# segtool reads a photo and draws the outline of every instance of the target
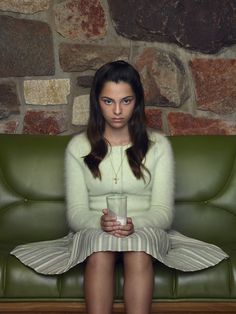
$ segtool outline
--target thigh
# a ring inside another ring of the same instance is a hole
[[[124,252],[123,255],[123,259],[124,267],[127,268],[133,268],[137,269],[138,268],[141,270],[145,269],[151,265],[153,264],[153,260],[152,256],[144,252]]]
[[[114,265],[116,261],[116,252],[95,252],[88,257],[86,261],[86,266],[90,265],[94,267],[101,266],[101,267],[103,266],[105,267],[110,265],[114,266]]]

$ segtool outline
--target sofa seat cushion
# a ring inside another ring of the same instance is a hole
[[[33,299],[54,300],[59,298],[63,300],[73,299],[76,300],[83,300],[84,296],[83,292],[84,270],[85,264],[83,263],[73,268],[66,273],[56,276],[47,276],[36,273],[35,271],[25,266],[16,258],[9,253],[13,246],[2,245],[0,248],[0,279],[3,284],[0,287],[0,297],[2,301],[7,300],[14,300],[18,299],[25,300]],[[198,272],[183,272],[171,269],[158,262],[154,262],[155,276],[155,286],[153,300],[172,300],[176,299],[201,300],[205,300],[213,298],[217,300],[228,300],[236,297],[236,249],[233,244],[224,247],[225,251],[231,255],[231,258],[222,262],[215,266]],[[123,285],[124,281],[122,264],[118,263],[116,270],[116,292],[115,299],[121,302],[123,293]]]

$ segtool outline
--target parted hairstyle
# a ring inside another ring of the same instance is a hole
[[[84,161],[90,170],[94,178],[98,178],[101,179],[101,173],[99,169],[99,165],[106,155],[108,151],[108,145],[110,145],[104,137],[105,125],[105,120],[102,114],[99,103],[99,97],[106,82],[113,82],[117,83],[122,82],[128,83],[131,87],[135,95],[135,105],[133,113],[128,123],[128,127],[131,141],[131,146],[126,151],[127,158],[132,171],[136,178],[145,180],[143,171],[148,171],[142,162],[145,157],[149,147],[149,141],[147,132],[144,105],[144,93],[142,84],[140,79],[140,75],[134,67],[125,61],[120,60],[105,64],[97,70],[94,77],[90,93],[90,113],[87,128],[87,136],[91,146],[91,150],[89,154],[84,157]]]

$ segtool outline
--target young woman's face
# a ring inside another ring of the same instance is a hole
[[[135,105],[135,95],[129,83],[121,82],[117,83],[110,81],[105,83],[103,88],[99,96],[99,102],[102,114],[105,120],[105,124],[106,128],[113,129],[122,129],[128,127],[128,123],[133,113]]]

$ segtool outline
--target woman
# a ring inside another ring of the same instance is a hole
[[[90,116],[87,131],[74,137],[69,143],[66,153],[66,187],[68,223],[72,232],[65,238],[56,240],[26,245],[18,247],[12,252],[27,265],[42,273],[49,274],[62,273],[86,259],[85,282],[85,293],[88,313],[111,313],[113,300],[114,270],[118,252],[124,263],[124,300],[127,313],[143,314],[150,312],[153,288],[153,257],[169,266],[186,271],[199,270],[216,264],[228,256],[217,247],[185,236],[173,231],[169,231],[173,217],[174,185],[173,157],[170,145],[165,137],[146,128],[144,108],[144,93],[138,72],[129,64],[123,61],[116,61],[104,65],[96,72],[90,94]],[[115,193],[126,193],[128,200],[128,216],[126,225],[122,225],[111,216],[106,206],[106,196]],[[52,263],[48,257],[44,264],[35,254],[32,263],[32,255],[36,245],[48,251],[48,255],[57,247]],[[209,257],[205,258],[206,251]]]
[[[67,153],[67,183],[68,221],[74,232],[84,228],[97,228],[116,237],[127,237],[134,233],[134,228],[147,227],[158,227],[164,229],[169,227],[172,221],[173,201],[173,164],[171,150],[165,138],[156,134],[148,136],[144,119],[144,102],[143,91],[139,76],[135,69],[123,61],[118,61],[105,65],[96,73],[91,91],[90,105],[90,118],[88,124],[87,133],[75,137],[70,144]],[[127,313],[149,313],[152,296],[153,284],[152,256],[143,252],[123,252],[123,258],[125,273],[124,296],[126,303]],[[114,267],[116,259],[116,252],[107,251],[94,253],[88,257],[85,275],[85,291],[89,313],[111,313],[113,294],[113,287]],[[104,208],[102,217],[100,209],[105,206],[106,195],[110,193],[124,193],[128,194],[128,212],[130,216],[126,225],[122,226],[109,216],[108,210]],[[84,174],[86,183],[81,185],[78,180]],[[87,201],[81,206],[82,195],[88,195]],[[81,149],[80,156],[86,155],[84,159],[78,158],[78,149]],[[114,250],[118,250],[118,245],[113,242]],[[75,165],[80,160],[80,169]],[[154,167],[158,158],[158,166]],[[156,149],[160,146],[160,153]],[[152,195],[152,188],[156,191]],[[164,176],[160,173],[164,171]],[[155,177],[155,187],[153,185]]]

